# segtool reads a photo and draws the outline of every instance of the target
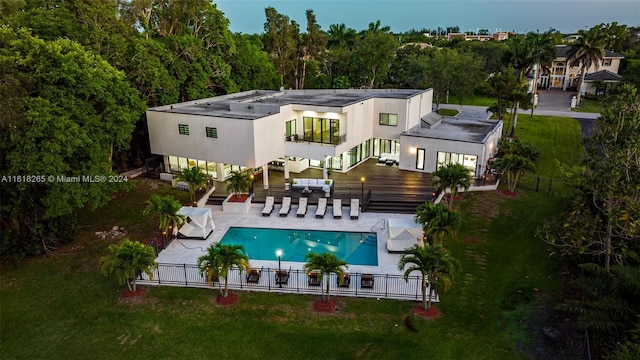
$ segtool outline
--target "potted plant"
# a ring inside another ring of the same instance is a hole
[[[245,173],[233,171],[229,179],[226,180],[227,190],[231,192],[227,197],[223,203],[223,212],[240,213],[248,213],[251,206],[251,198],[248,193],[248,191],[250,184],[249,176]]]

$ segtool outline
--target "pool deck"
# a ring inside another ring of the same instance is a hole
[[[403,273],[396,267],[401,254],[392,254],[387,251],[387,238],[386,219],[391,218],[413,219],[413,215],[405,214],[393,214],[361,212],[357,220],[350,220],[348,206],[343,206],[343,219],[333,219],[331,206],[327,207],[326,215],[321,220],[315,217],[316,206],[312,205],[308,207],[306,216],[302,218],[296,216],[297,206],[293,205],[289,214],[285,217],[278,216],[280,205],[276,205],[271,216],[261,216],[263,204],[254,204],[248,214],[236,214],[224,213],[221,206],[206,206],[212,209],[215,228],[207,240],[191,240],[177,239],[172,241],[167,248],[161,251],[157,259],[158,263],[177,264],[196,264],[198,258],[205,253],[207,247],[214,243],[219,242],[230,227],[243,227],[314,230],[362,232],[375,232],[378,236],[378,266],[368,266],[350,265],[348,271],[353,272],[398,275]],[[278,261],[250,260],[251,268],[278,268]],[[304,263],[283,261],[280,266],[284,269],[301,270]]]

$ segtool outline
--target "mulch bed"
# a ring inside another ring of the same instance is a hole
[[[120,295],[120,298],[124,299],[129,298],[133,298],[137,297],[142,296],[146,293],[146,287],[140,286],[136,286],[136,291],[129,291],[128,288],[123,289],[123,290]]]
[[[441,311],[435,306],[431,306],[429,309],[425,310],[421,307],[423,306],[417,305],[419,306],[415,306],[412,310],[413,314],[417,316],[420,316],[427,319],[434,319],[438,318],[442,316]]]
[[[229,293],[227,297],[226,298],[219,294],[216,298],[216,304],[223,306],[227,306],[232,305],[238,302],[239,298],[239,295],[234,293]]]
[[[247,194],[241,194],[239,195],[235,194],[229,198],[228,202],[238,202],[242,203],[246,201],[249,197],[249,195]]]
[[[318,299],[320,300],[315,301],[313,305],[313,309],[317,312],[326,313],[332,313],[339,309],[338,304],[336,300],[332,299],[325,303],[322,299]]]

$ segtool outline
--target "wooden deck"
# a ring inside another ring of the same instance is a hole
[[[367,199],[370,193],[370,200],[387,201],[417,201],[422,202],[429,201],[433,196],[433,190],[430,185],[431,174],[401,170],[396,166],[387,166],[383,164],[378,164],[377,159],[368,159],[347,173],[332,172],[330,178],[334,180],[334,188],[331,197],[343,199],[343,204],[348,204],[351,198],[361,198],[362,194]],[[284,196],[292,196],[292,203],[297,204],[302,194],[300,190],[285,190],[284,172],[269,170],[269,189],[264,189],[263,180],[258,178],[253,184],[254,202],[263,204],[266,196],[274,196],[278,204]],[[300,173],[290,173],[290,181],[294,178],[322,178],[322,169],[308,169]],[[224,183],[216,182],[216,190],[211,197],[222,197],[228,194]],[[314,189],[309,198],[309,204],[317,204],[318,198],[324,196],[323,191]],[[361,182],[364,176],[365,182]]]

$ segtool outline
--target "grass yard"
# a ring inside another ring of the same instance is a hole
[[[572,109],[572,111],[578,112],[597,113],[601,113],[603,109],[601,101],[597,100],[586,99],[582,99],[581,104],[577,107]]]
[[[466,226],[456,239],[445,244],[463,264],[463,273],[455,279],[452,289],[441,295],[442,318],[427,321],[409,314],[415,302],[371,299],[340,298],[341,310],[333,315],[314,313],[311,308],[315,296],[242,292],[238,303],[229,307],[215,306],[213,290],[170,287],[150,287],[144,297],[120,300],[122,288],[114,278],[105,278],[99,273],[98,259],[113,240],[97,240],[93,232],[110,229],[114,225],[124,226],[133,240],[146,239],[156,230],[155,222],[142,216],[145,201],[152,192],[173,193],[188,203],[188,194],[142,178],[131,192],[116,195],[107,207],[80,216],[81,227],[75,243],[60,248],[55,255],[30,259],[17,265],[2,263],[0,278],[0,326],[1,358],[6,359],[56,359],[79,358],[106,359],[183,359],[280,359],[284,358],[305,359],[347,358],[352,359],[515,359],[526,358],[536,338],[531,329],[540,317],[541,304],[555,300],[561,288],[557,275],[557,263],[548,259],[546,245],[534,238],[535,226],[564,207],[563,198],[519,188],[517,198],[505,197],[499,192],[468,193],[455,205],[465,216]],[[519,136],[539,147],[544,155],[537,170],[542,174],[553,174],[551,167],[554,157],[570,163],[580,160],[578,122],[562,118],[536,117],[519,122]],[[408,315],[418,332],[410,332],[403,322]]]
[[[483,106],[489,107],[496,102],[496,99],[480,95],[475,96],[471,96],[463,98],[462,101],[455,96],[449,96],[448,104],[468,105]]]
[[[445,109],[441,108],[437,111],[439,115],[452,117],[457,115],[459,112],[458,110],[454,109]]]

